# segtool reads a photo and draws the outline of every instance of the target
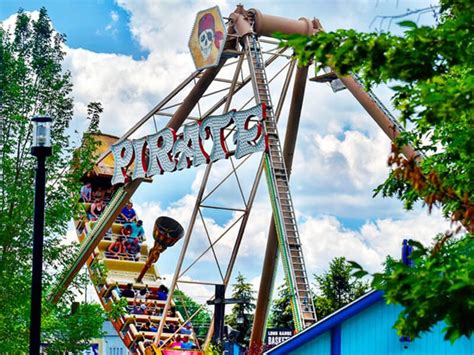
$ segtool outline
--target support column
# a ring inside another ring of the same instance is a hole
[[[272,217],[268,237],[258,296],[253,325],[250,343],[250,348],[252,353],[258,353],[263,341],[263,334],[266,327],[266,323],[272,296],[274,280],[277,269],[277,262],[279,253],[277,236],[273,216]],[[308,72],[308,66],[298,68],[296,72],[294,85],[283,150],[283,154],[288,176],[290,178],[299,125],[303,102]]]

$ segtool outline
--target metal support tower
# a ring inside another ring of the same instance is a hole
[[[307,275],[297,225],[295,213],[290,192],[287,172],[278,135],[267,79],[262,57],[260,44],[256,35],[250,34],[244,38],[244,47],[253,81],[254,93],[256,102],[266,105],[266,118],[264,122],[269,141],[268,151],[265,155],[264,162],[267,183],[271,199],[274,221],[279,243],[280,251],[287,281],[294,292],[292,296],[292,306],[295,328],[299,331],[316,321],[316,314],[312,298],[310,286]]]

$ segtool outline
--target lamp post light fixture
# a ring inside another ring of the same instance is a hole
[[[35,178],[34,218],[33,227],[33,250],[32,273],[31,303],[30,320],[30,354],[40,354],[41,327],[41,312],[42,290],[42,270],[43,248],[44,224],[45,196],[45,187],[46,183],[45,164],[46,158],[52,154],[51,139],[51,125],[52,119],[49,117],[32,117],[33,129],[33,140],[31,148],[31,154],[37,158],[37,164]]]

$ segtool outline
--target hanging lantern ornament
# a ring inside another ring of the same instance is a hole
[[[153,237],[155,241],[154,245],[150,251],[146,262],[136,281],[140,282],[145,274],[152,265],[157,262],[161,253],[165,251],[167,248],[172,246],[184,236],[184,229],[179,222],[169,217],[163,216],[157,218],[154,225],[153,233]]]

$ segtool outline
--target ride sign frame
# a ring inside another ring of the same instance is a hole
[[[155,175],[189,168],[227,158],[232,155],[239,159],[249,154],[267,151],[268,147],[268,138],[264,128],[263,122],[266,118],[265,114],[266,110],[265,104],[261,104],[247,110],[241,111],[232,110],[225,114],[217,116],[211,116],[184,126],[183,131],[178,135],[174,129],[168,127],[164,128],[157,133],[133,140],[125,140],[110,147],[114,158],[114,173],[112,179],[112,185],[126,182],[128,168],[134,163],[132,179],[143,178],[150,178]],[[232,151],[228,148],[230,144],[226,140],[225,129],[234,130],[232,142],[236,149]],[[207,142],[212,144],[211,149],[205,147]]]

